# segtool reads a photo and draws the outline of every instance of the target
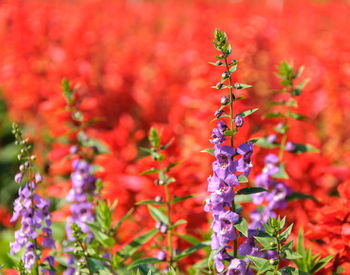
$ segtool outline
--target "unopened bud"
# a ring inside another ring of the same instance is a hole
[[[221,104],[223,105],[227,105],[229,102],[229,98],[225,96],[224,95],[221,99]]]
[[[159,195],[155,197],[155,201],[157,202],[161,202],[162,200],[162,196]]]
[[[220,118],[223,112],[223,110],[217,110],[214,114],[216,118]]]
[[[234,119],[234,120],[236,127],[242,127],[244,123],[243,117],[240,115],[236,115]]]
[[[168,227],[166,224],[162,224],[160,227],[160,232],[164,234],[166,234],[167,233]]]
[[[227,71],[224,71],[222,74],[222,78],[225,79],[229,77],[229,75]]]
[[[219,90],[220,89],[223,87],[223,83],[219,82],[216,84],[216,86]]]

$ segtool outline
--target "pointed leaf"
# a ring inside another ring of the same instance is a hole
[[[165,214],[160,210],[150,205],[147,205],[150,213],[153,218],[157,221],[161,221],[164,224],[170,225],[168,223],[168,220]]]
[[[263,192],[269,192],[269,191],[263,188],[259,187],[249,187],[245,188],[238,190],[236,194],[238,195],[243,194],[253,194]]]
[[[248,225],[247,221],[243,218],[242,218],[239,223],[234,225],[235,228],[245,236],[248,238]]]

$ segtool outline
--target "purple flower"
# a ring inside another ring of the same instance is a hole
[[[236,238],[236,231],[234,225],[236,223],[239,221],[239,215],[236,213],[229,211],[225,211],[227,212],[224,212],[219,215],[218,220],[214,220],[213,231],[217,233],[217,235],[219,242],[220,246],[222,246],[226,245],[229,241],[237,239]]]
[[[236,258],[234,259],[232,259],[229,266],[226,274],[229,275],[245,275],[246,273],[246,263],[243,261]]]
[[[213,266],[215,266],[217,271],[220,272],[222,272],[224,270],[224,266],[223,261],[231,259],[231,258],[228,254],[225,249],[221,249],[214,257],[214,261]]]
[[[243,172],[246,177],[248,177],[249,176],[252,165],[251,162],[251,156],[253,152],[253,145],[251,142],[247,142],[240,145],[237,149],[237,153],[242,156],[238,161],[237,171],[242,172]]]
[[[15,182],[19,183],[20,184],[23,178],[23,173],[19,172],[21,173],[17,173],[15,176]]]

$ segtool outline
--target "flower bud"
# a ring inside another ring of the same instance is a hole
[[[222,65],[223,64],[219,59],[215,64],[218,66]]]
[[[155,227],[158,229],[160,229],[161,225],[162,227],[162,222],[158,221],[157,220]]]
[[[36,173],[35,175],[35,179],[36,183],[38,183],[42,182],[43,178],[41,174],[40,173]]]
[[[225,79],[229,77],[229,75],[227,71],[224,71],[222,74],[222,78]]]
[[[241,84],[239,83],[234,83],[233,88],[236,89],[240,89],[241,88]]]
[[[223,112],[223,110],[217,110],[214,114],[216,118],[220,118]]]
[[[157,259],[161,261],[165,261],[166,259],[166,253],[162,250],[160,250],[157,255]]]
[[[234,119],[234,120],[236,127],[242,127],[244,123],[243,117],[240,115],[236,115]]]
[[[160,232],[164,234],[166,234],[168,230],[168,226],[166,224],[162,224],[160,227]]]
[[[25,169],[25,167],[22,163],[19,167],[20,172],[21,171],[24,171]]]
[[[216,85],[217,88],[220,89],[222,88],[223,84],[224,83],[218,82]]]
[[[276,134],[272,134],[267,137],[267,141],[272,144],[276,142],[277,136]]]
[[[155,201],[157,202],[161,202],[162,200],[162,196],[159,195],[155,197]]]
[[[229,98],[225,96],[224,95],[221,99],[221,104],[223,105],[227,105],[229,102]]]
[[[290,152],[293,152],[296,148],[296,146],[293,142],[289,141],[286,143],[286,150]]]

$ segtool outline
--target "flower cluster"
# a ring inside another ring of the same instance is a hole
[[[93,213],[92,211],[93,205],[88,199],[89,195],[91,195],[95,189],[96,178],[92,175],[91,166],[87,161],[78,159],[73,162],[73,172],[71,175],[72,187],[69,192],[66,198],[67,202],[74,202],[71,206],[72,217],[68,218],[66,227],[68,239],[73,240],[74,239],[72,234],[71,227],[73,222],[77,223],[84,233],[89,232],[89,226],[85,223],[93,221]]]
[[[277,217],[275,210],[278,209],[284,209],[287,205],[286,196],[291,194],[292,190],[281,180],[278,180],[273,177],[281,170],[277,165],[279,161],[278,157],[274,154],[268,154],[265,158],[265,166],[262,171],[262,173],[257,176],[255,180],[255,186],[263,188],[267,190],[271,190],[271,192],[263,192],[256,194],[252,194],[253,203],[257,205],[261,205],[265,202],[268,204],[261,210],[256,210],[251,212],[251,216],[252,220],[251,228],[255,229],[259,227],[259,228],[263,228],[262,223],[267,223],[270,217]]]
[[[15,232],[15,241],[10,244],[10,251],[12,255],[19,252],[24,247],[25,249],[23,257],[24,267],[29,273],[39,259],[36,250],[41,250],[37,238],[43,236],[42,247],[52,249],[56,248],[54,239],[53,239],[51,227],[52,222],[49,210],[50,201],[41,197],[39,194],[35,193],[37,189],[37,185],[43,181],[42,174],[36,173],[35,176],[32,172],[35,156],[29,154],[30,146],[27,139],[23,140],[21,131],[15,123],[13,126],[13,132],[17,139],[16,144],[23,144],[23,148],[18,156],[18,159],[28,159],[25,163],[20,165],[20,172],[15,177],[15,182],[22,185],[22,182],[26,182],[24,186],[19,188],[18,197],[14,202],[14,212],[10,221],[14,222],[21,218],[21,228]],[[54,262],[53,258],[50,263]]]

